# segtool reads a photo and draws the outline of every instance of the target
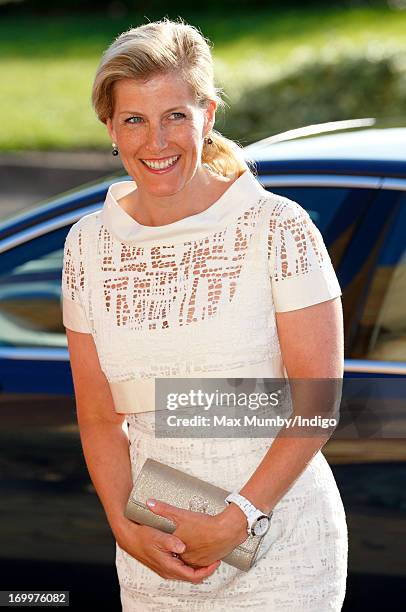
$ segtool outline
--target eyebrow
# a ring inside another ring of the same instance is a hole
[[[120,115],[123,114],[144,115],[141,112],[133,110],[126,110],[119,113]],[[166,110],[161,114],[164,114],[175,110],[182,109],[186,109],[186,107],[182,106],[176,106],[174,107]]]

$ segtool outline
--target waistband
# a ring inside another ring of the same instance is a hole
[[[127,381],[109,382],[110,387],[116,412],[123,414],[135,414],[147,412],[154,412],[157,408],[155,402],[155,378],[133,378]],[[210,378],[214,379],[219,378],[287,378],[287,373],[280,356],[278,355],[260,363],[246,365],[242,367],[220,371],[210,372],[197,372],[187,375],[175,377],[173,378]]]

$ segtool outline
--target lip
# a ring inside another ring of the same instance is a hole
[[[158,161],[156,162],[164,161],[171,158],[176,156],[180,156],[180,154],[175,154],[160,158],[140,158],[142,162],[143,160],[148,161]]]
[[[177,165],[181,157],[181,155],[180,154],[176,162],[171,165],[167,168],[156,170],[158,169],[153,169],[149,167],[144,163],[143,164],[143,159],[140,160],[144,168],[151,173],[156,174],[163,174],[171,172]],[[169,157],[152,160],[153,159],[146,159],[146,161],[164,161],[164,160],[176,156],[169,156]]]

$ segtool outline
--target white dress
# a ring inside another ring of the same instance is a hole
[[[116,410],[127,417],[133,479],[148,456],[229,490],[240,490],[255,470],[274,439],[267,438],[159,438],[154,436],[154,381],[156,377],[281,378],[287,375],[281,355],[274,313],[303,308],[342,295],[323,239],[307,213],[296,201],[265,191],[253,175],[247,170],[207,210],[161,227],[140,226],[117,202],[137,186],[130,180],[111,185],[102,210],[85,216],[73,225],[66,238],[62,281],[64,326],[73,330],[93,334],[102,370],[110,384]],[[178,610],[224,612],[243,610],[254,612],[324,612],[341,610],[346,588],[348,540],[345,512],[333,474],[322,452],[318,452],[274,509],[271,526],[262,543],[257,561],[248,573],[224,563],[200,585],[164,579],[116,546],[116,563],[124,612]]]

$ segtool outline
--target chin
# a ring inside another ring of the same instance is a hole
[[[144,183],[144,190],[152,196],[168,197],[176,194],[181,191],[185,184],[185,181],[181,184],[172,185],[168,184],[157,185],[151,186],[152,185],[146,186]]]

